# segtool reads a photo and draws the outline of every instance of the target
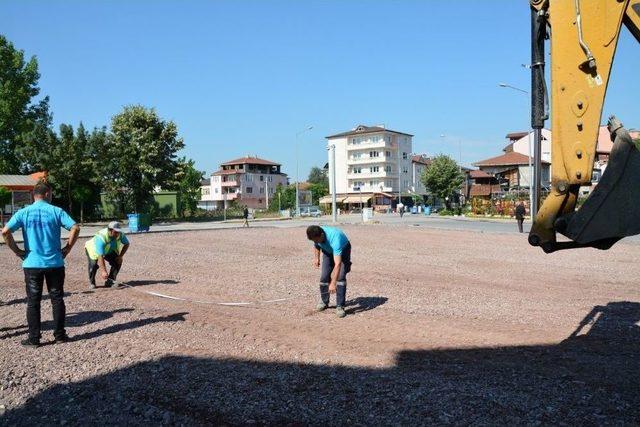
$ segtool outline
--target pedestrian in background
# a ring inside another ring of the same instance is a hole
[[[28,337],[20,343],[28,347],[39,347],[41,337],[41,304],[43,285],[45,279],[52,306],[55,343],[63,343],[69,340],[65,330],[65,322],[66,310],[63,298],[65,274],[64,258],[69,254],[77,240],[80,228],[75,222],[63,209],[51,205],[52,189],[46,182],[39,182],[33,189],[34,203],[16,212],[2,230],[4,240],[8,247],[21,259],[26,282]],[[21,228],[22,230],[24,249],[18,247],[11,234]],[[61,248],[61,227],[70,231],[67,244]]]
[[[247,207],[245,206],[243,211],[243,215],[244,221],[243,227],[249,227],[249,223],[248,221],[249,215],[249,211]]]
[[[515,212],[515,216],[518,224],[518,228],[520,233],[523,233],[523,226],[524,218],[526,214],[526,209],[524,204],[525,203],[521,201],[516,207]]]

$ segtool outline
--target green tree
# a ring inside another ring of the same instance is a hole
[[[295,185],[289,185],[285,186],[281,184],[279,184],[270,200],[269,211],[276,211],[279,209],[285,210],[286,209],[295,209]]]
[[[184,217],[186,213],[194,213],[197,208],[197,204],[201,197],[201,183],[204,173],[196,169],[194,160],[184,158],[178,159],[177,171],[172,185],[168,189],[179,192],[181,203],[180,215]]]
[[[126,209],[142,212],[149,209],[152,201],[154,188],[170,186],[176,175],[178,168],[176,153],[184,147],[183,139],[179,137],[177,127],[174,122],[161,119],[154,110],[138,105],[125,107],[123,111],[112,118],[111,132],[102,154],[104,158],[99,161],[104,190],[112,201],[121,202]]]
[[[326,186],[323,184],[319,183],[317,184],[312,184],[308,187],[310,192],[311,190],[313,203],[319,203],[320,198],[329,194],[329,190],[328,185]]]
[[[327,189],[329,186],[329,182],[328,178],[322,169],[318,167],[312,167],[309,174],[308,181],[311,184],[317,184],[324,185]]]
[[[51,124],[51,117],[49,113],[48,97],[34,103],[32,99],[39,95],[38,81],[40,76],[36,58],[32,57],[26,62],[24,51],[18,50],[4,37],[0,35],[0,173],[7,173],[34,172],[29,163],[29,159],[22,158],[19,148],[25,139],[32,138],[38,134],[42,135]]]
[[[447,208],[451,207],[446,199],[459,189],[464,180],[464,178],[457,163],[450,157],[442,154],[435,157],[429,167],[425,169],[421,177],[421,181],[430,192],[435,196],[446,201]]]

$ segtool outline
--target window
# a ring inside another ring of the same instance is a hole
[[[404,186],[407,187],[409,187],[409,181],[407,180],[404,181]]]
[[[267,182],[273,182],[273,176],[268,176],[267,180],[269,181]]]
[[[246,177],[245,181],[248,182],[253,182],[253,175],[248,174],[247,176],[246,174]]]
[[[356,174],[358,174],[362,172],[362,168],[360,167],[354,167],[353,169],[353,173]]]
[[[252,192],[252,187],[247,187],[246,189],[246,193],[251,194]]]
[[[379,152],[377,151],[372,151],[368,153],[371,158],[375,158],[379,157]]]
[[[391,153],[390,151],[386,151],[385,154],[386,157],[391,157]]]
[[[405,175],[406,174],[408,173],[408,169],[405,165],[402,169],[402,171]]]
[[[374,166],[370,168],[371,172],[377,172],[375,173],[379,172],[379,166]]]
[[[390,173],[391,173],[392,169],[391,170],[391,166],[385,166],[385,172]]]
[[[219,193],[219,189],[217,188],[215,188],[215,193],[218,194]]]
[[[402,153],[402,157],[405,161],[408,157],[408,156],[406,152],[404,152]]]
[[[264,177],[262,174],[260,177],[260,181],[263,182],[264,181]]]
[[[264,188],[261,187],[260,190],[260,194],[264,194]]]

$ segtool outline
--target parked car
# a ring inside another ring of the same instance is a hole
[[[311,206],[309,207],[301,207],[300,210],[300,216],[303,217],[320,217],[322,214],[319,207],[317,206]]]

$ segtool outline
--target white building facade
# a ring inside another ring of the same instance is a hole
[[[336,194],[347,197],[350,195],[383,193],[397,195],[400,191],[404,196],[411,191],[413,186],[412,153],[412,141],[413,135],[388,129],[382,126],[368,126],[360,125],[349,131],[326,137],[328,148],[335,147]],[[331,191],[333,187],[332,182],[333,178],[330,172],[329,177]],[[328,149],[329,163],[331,163],[331,150]]]

